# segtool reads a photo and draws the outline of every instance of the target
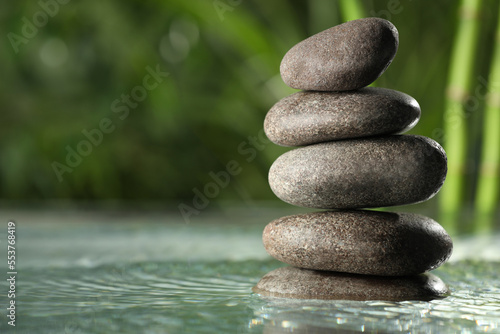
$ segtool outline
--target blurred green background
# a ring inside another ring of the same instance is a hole
[[[277,156],[288,150],[260,139],[265,114],[276,101],[296,91],[284,85],[279,75],[280,59],[293,45],[311,35],[357,16],[377,16],[390,20],[399,30],[400,46],[393,63],[374,84],[402,91],[414,97],[421,104],[422,118],[410,133],[428,136],[444,144],[446,97],[457,34],[462,20],[478,26],[473,38],[470,83],[465,98],[480,89],[481,97],[466,118],[467,142],[460,148],[465,152],[464,187],[460,206],[473,206],[478,182],[484,129],[485,90],[493,64],[499,6],[498,0],[468,1],[418,1],[412,0],[334,1],[235,0],[95,1],[42,0],[36,1],[5,1],[0,4],[2,40],[0,54],[2,111],[0,115],[0,195],[3,207],[16,203],[38,203],[47,200],[133,202],[159,202],[175,206],[182,202],[191,205],[197,189],[203,192],[205,186],[213,181],[213,174],[226,170],[232,160],[238,167],[228,184],[219,180],[220,190],[211,189],[210,206],[215,207],[228,200],[244,203],[267,200],[278,201],[267,185],[267,171]],[[467,3],[479,2],[479,11],[467,12]],[[156,82],[150,73],[157,71]],[[498,170],[494,181],[498,186]]]

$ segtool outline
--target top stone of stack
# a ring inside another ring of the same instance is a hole
[[[289,86],[296,89],[320,91],[340,91],[355,90],[367,86],[378,78],[388,67],[396,54],[399,42],[397,29],[393,24],[386,20],[378,18],[365,18],[347,22],[330,28],[310,37],[291,48],[284,57],[281,63],[280,70],[283,81]]]

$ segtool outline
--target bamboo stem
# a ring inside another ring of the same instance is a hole
[[[466,160],[467,138],[466,115],[464,111],[464,103],[467,99],[473,78],[474,62],[474,55],[477,47],[479,28],[479,16],[482,0],[461,0],[460,17],[451,55],[451,63],[449,69],[443,128],[444,134],[444,147],[448,157],[448,176],[440,195],[441,212],[450,225],[446,227],[453,233],[457,227],[455,222],[463,202],[465,164]]]
[[[339,2],[343,21],[349,21],[357,19],[363,18],[367,15],[365,15],[365,11],[361,1],[359,0],[340,0]]]
[[[498,128],[500,124],[500,6],[499,9],[498,20],[496,34],[495,48],[493,52],[492,65],[489,78],[488,92],[484,117],[482,149],[478,185],[475,204],[475,208],[478,214],[477,227],[477,231],[483,232],[492,230],[493,216],[499,199],[500,173],[500,132]]]

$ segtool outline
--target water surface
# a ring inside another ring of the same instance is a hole
[[[267,257],[260,240],[261,231],[270,218],[249,214],[236,223],[228,223],[232,216],[209,216],[201,223],[185,224],[175,215],[129,218],[118,216],[56,214],[18,214],[18,226],[17,325],[15,331],[7,324],[3,305],[0,327],[2,333],[260,333],[311,333],[352,332],[385,333],[402,332],[423,333],[500,333],[500,236],[463,238],[456,239],[453,260],[433,272],[450,286],[451,295],[445,299],[428,302],[415,301],[399,302],[372,301],[368,302],[265,299],[251,293],[251,289],[265,273],[284,265]],[[3,244],[7,236],[3,232],[0,236]],[[2,271],[7,271],[2,262]]]

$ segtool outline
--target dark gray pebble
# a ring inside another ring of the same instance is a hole
[[[287,146],[299,146],[334,140],[388,134],[402,133],[412,128],[418,121],[420,117],[420,108],[416,100],[404,93],[389,89],[368,87],[357,91],[341,92],[318,92],[304,91],[296,93],[284,98],[273,106],[267,114],[264,123],[264,129],[269,139],[278,145]]]
[[[451,239],[442,226],[430,218],[416,214],[354,210],[350,211],[335,211],[317,212],[283,217],[273,221],[266,226],[263,233],[263,241],[266,251],[275,258],[285,263],[302,268],[360,274],[388,276],[399,276],[419,274],[436,268],[445,262],[451,255],[453,246]]]
[[[426,137],[410,135],[390,135],[385,136],[327,142],[294,149],[280,156],[272,165],[269,172],[269,182],[272,190],[279,198],[288,203],[298,206],[329,209],[369,208],[411,204],[424,201],[435,195],[444,183],[447,170],[447,159],[444,151],[438,143]]]
[[[284,57],[281,63],[280,70],[282,78],[286,84],[293,88],[306,90],[331,91],[355,90],[368,85],[377,79],[386,69],[392,61],[397,51],[398,45],[398,32],[394,25],[388,21],[380,18],[365,18],[347,22],[328,29],[310,37],[291,48]]]

